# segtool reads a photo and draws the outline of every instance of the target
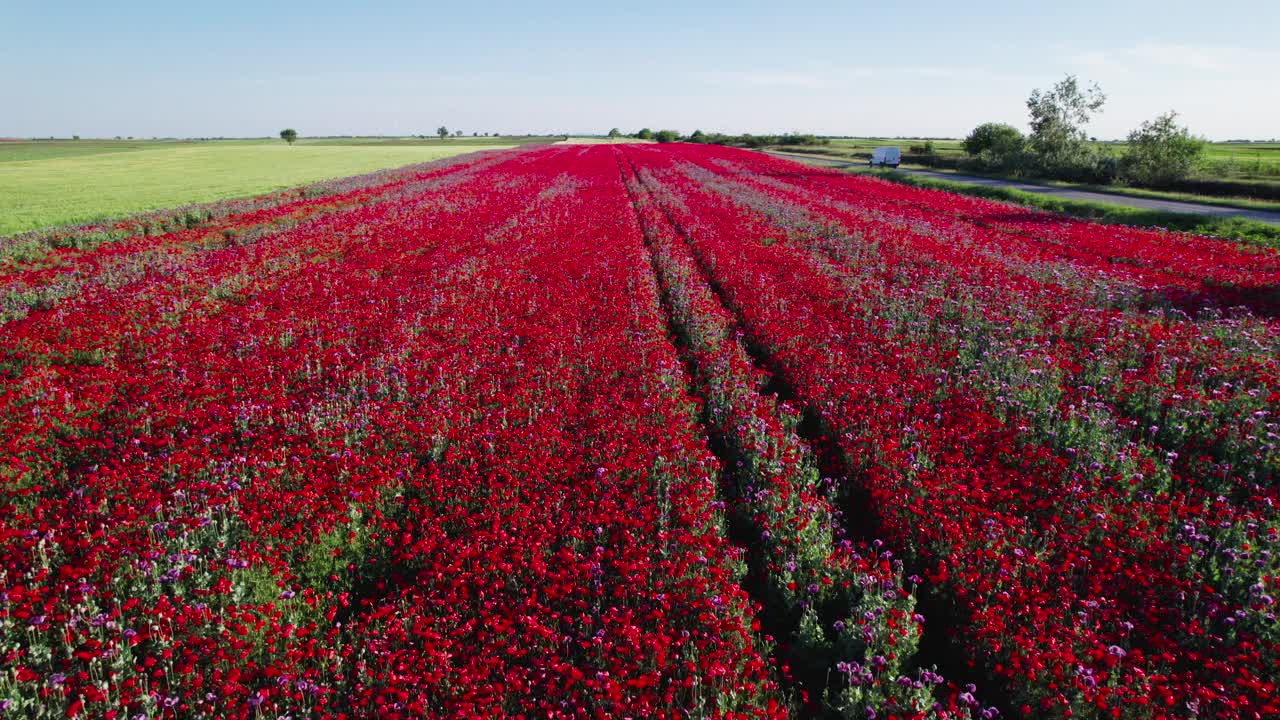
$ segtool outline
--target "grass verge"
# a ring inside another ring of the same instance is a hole
[[[1010,188],[984,186],[949,180],[941,180],[891,171],[870,171],[862,169],[850,169],[855,172],[872,175],[890,181],[915,187],[940,190],[1012,203],[1100,223],[1157,228],[1230,239],[1261,247],[1280,249],[1280,226],[1236,218],[1223,218],[1205,215],[1140,209],[1106,203],[1054,198]]]

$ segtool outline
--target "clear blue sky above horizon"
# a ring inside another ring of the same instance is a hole
[[[1111,139],[1165,110],[1176,109],[1193,131],[1215,139],[1280,137],[1280,94],[1273,89],[1280,62],[1280,3],[1257,0],[1059,3],[992,2],[895,4],[842,2],[634,3],[569,2],[379,3],[368,8],[352,2],[84,2],[0,0],[0,136],[262,136],[292,125],[304,135],[431,133],[440,124],[470,132],[604,132],[615,126],[758,133],[795,130],[847,135],[958,136],[987,119],[1025,125],[1025,98],[1034,87],[1046,88],[1069,72],[1100,83],[1110,98],[1089,132]]]

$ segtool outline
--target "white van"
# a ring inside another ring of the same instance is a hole
[[[901,157],[900,148],[895,146],[882,146],[874,149],[869,162],[869,166],[873,167],[878,166],[889,166],[896,168],[899,166]]]

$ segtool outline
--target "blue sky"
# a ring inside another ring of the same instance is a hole
[[[272,134],[287,125],[305,134],[430,134],[440,123],[468,132],[605,132],[612,126],[762,132],[798,130],[832,134],[957,136],[986,119],[1024,125],[1027,93],[1072,73],[1101,84],[1110,101],[1089,130],[1099,137],[1121,137],[1141,121],[1173,108],[1194,131],[1214,139],[1280,137],[1280,3],[1272,1],[1162,2],[1013,2],[835,3],[384,2],[364,6],[356,2],[79,2],[0,0],[0,136],[236,136]]]

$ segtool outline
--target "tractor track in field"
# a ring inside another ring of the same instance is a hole
[[[690,351],[690,341],[686,328],[675,317],[667,283],[658,266],[651,237],[637,206],[638,194],[627,181],[628,168],[643,191],[649,193],[631,159],[618,153],[620,179],[642,234],[650,271],[654,276],[668,336],[676,350],[689,382],[689,389],[700,401],[699,422],[707,439],[708,449],[720,463],[716,491],[717,499],[730,498],[733,494],[727,486],[738,481],[731,477],[737,464],[731,441],[715,430],[709,415],[710,400],[697,380],[699,372]],[[766,643],[770,644],[769,655],[778,669],[786,664],[785,645],[796,625],[787,621],[767,599],[765,574],[751,540],[753,534],[748,527],[749,522],[738,513],[731,510],[726,513],[726,536],[733,547],[741,551],[747,567],[747,573],[740,584],[752,601],[762,608],[756,615]],[[792,691],[804,691],[806,701],[800,717],[818,717],[815,704],[823,688],[816,678],[796,677],[789,673],[780,679]]]
[[[700,278],[730,315],[752,364],[768,373],[769,380],[761,393],[772,394],[799,410],[801,419],[796,431],[799,438],[815,455],[820,472],[825,476],[837,479],[843,515],[842,525],[851,538],[868,543],[877,541],[882,522],[863,483],[854,481],[855,474],[820,417],[787,380],[785,371],[767,349],[748,329],[739,309],[729,302],[725,290],[716,282],[703,257],[696,249],[688,232],[657,198],[630,158],[623,154],[639,186],[653,199],[666,221],[684,243],[695,263]],[[953,637],[953,629],[964,623],[964,619],[941,594],[928,585],[921,585],[917,591],[917,609],[925,618],[914,665],[920,668],[936,668],[941,675],[956,686],[975,685],[983,702],[999,711],[1001,716],[1009,716],[1013,701],[997,681],[973,661],[969,660]],[[703,423],[714,452],[728,474],[735,461],[729,444],[715,432],[704,417]],[[684,339],[668,307],[664,284],[659,280],[665,316],[687,371],[694,378]],[[762,619],[762,626],[777,640],[792,633],[774,621],[772,627]],[[818,699],[810,692],[811,704],[805,708],[805,717],[823,717]],[[820,692],[826,678],[795,678],[808,691],[815,682]],[[750,542],[737,533],[730,540],[750,553]],[[911,561],[907,561],[907,574],[923,574]],[[653,251],[646,233],[646,246],[653,265]],[[627,189],[634,208],[634,195]],[[694,387],[700,398],[703,391]],[[756,593],[747,588],[755,599]]]

